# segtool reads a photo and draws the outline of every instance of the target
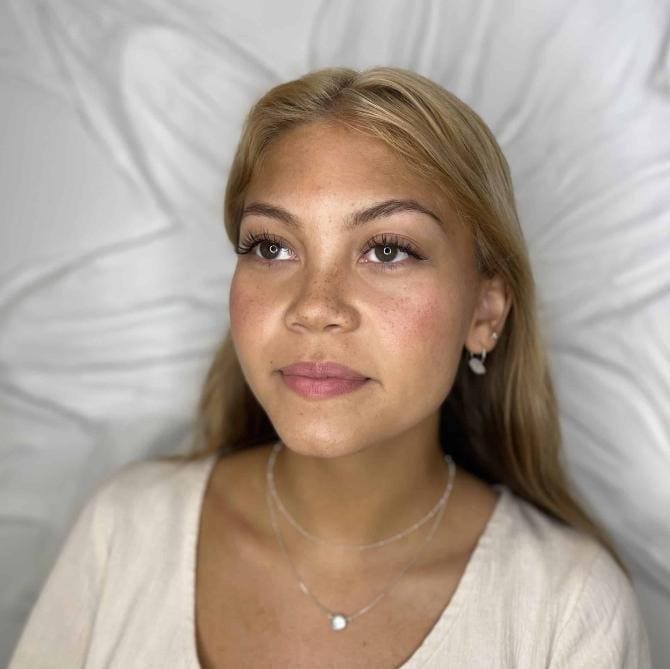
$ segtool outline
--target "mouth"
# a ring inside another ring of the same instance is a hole
[[[370,379],[360,372],[342,364],[329,361],[301,361],[284,367],[279,370],[284,377],[300,377],[317,380],[325,380],[329,379],[333,380],[362,382]]]
[[[285,374],[282,372],[281,376],[285,385],[295,393],[307,399],[318,399],[331,397],[351,393],[368,384],[370,379],[363,377],[353,379],[338,377],[313,377],[301,375],[289,374]]]

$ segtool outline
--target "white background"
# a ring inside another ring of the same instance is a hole
[[[559,395],[567,469],[584,504],[610,530],[632,570],[658,668],[670,665],[670,160],[670,4],[651,0],[596,0],[589,2],[352,0],[335,3],[191,0],[171,4],[148,0],[0,0],[0,652],[0,664],[7,658],[72,520],[95,484],[126,462],[181,450],[191,426],[198,393],[214,347],[228,326],[227,295],[235,257],[222,228],[220,209],[228,166],[247,107],[271,85],[325,65],[397,65],[421,72],[449,88],[474,108],[493,129],[511,164],[522,222],[538,284],[541,314]]]

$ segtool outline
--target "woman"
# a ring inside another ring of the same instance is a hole
[[[358,72],[334,67],[273,88],[250,111],[228,179],[224,225],[239,257],[230,289],[230,329],[211,366],[201,398],[196,442],[190,455],[129,465],[102,484],[79,516],[18,643],[11,667],[497,667],[650,667],[648,640],[625,568],[608,538],[573,497],[562,466],[556,402],[537,318],[533,279],[505,158],[485,123],[459,99],[420,75],[391,67]]]

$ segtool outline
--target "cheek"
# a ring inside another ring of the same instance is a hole
[[[246,281],[237,269],[232,278],[229,293],[229,313],[231,334],[237,346],[248,340],[248,335],[254,328],[258,329],[268,314],[268,305],[264,304],[262,290],[256,287],[253,282]]]
[[[435,287],[428,289],[424,288],[413,292],[414,297],[401,299],[386,305],[379,317],[381,323],[379,335],[383,340],[381,345],[394,355],[405,378],[412,377],[425,378],[426,373],[437,382],[450,378],[459,361],[461,347],[463,308],[459,295]]]

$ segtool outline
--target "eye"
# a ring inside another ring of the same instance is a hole
[[[289,249],[284,244],[281,239],[265,231],[259,234],[249,233],[244,239],[239,242],[238,247],[235,251],[237,255],[243,255],[251,253],[257,246],[261,249],[267,249],[271,257],[267,258],[264,257],[258,258],[261,262],[272,263],[277,259],[271,255],[277,253],[282,249]]]
[[[421,260],[425,259],[411,243],[396,236],[385,233],[368,241],[361,251],[363,255],[375,250],[373,257],[377,260],[369,260],[365,263],[376,265],[383,270],[394,270],[411,264],[406,261],[394,262],[398,256],[398,252],[403,253],[416,260]],[[251,253],[258,247],[261,251],[261,257],[254,255],[259,261],[265,264],[276,264],[277,256],[272,254],[279,254],[283,249],[290,250],[281,239],[264,230],[261,234],[249,233],[239,244],[235,252],[239,255]],[[262,256],[265,249],[270,257]]]
[[[397,257],[398,252],[403,253],[417,260],[421,260],[425,259],[411,243],[396,236],[384,233],[380,236],[371,239],[366,245],[362,251],[363,254],[379,248],[379,252],[374,252],[373,257],[384,259],[379,262],[372,261],[372,264],[380,265],[382,270],[394,270],[407,265],[407,262],[390,262]]]

